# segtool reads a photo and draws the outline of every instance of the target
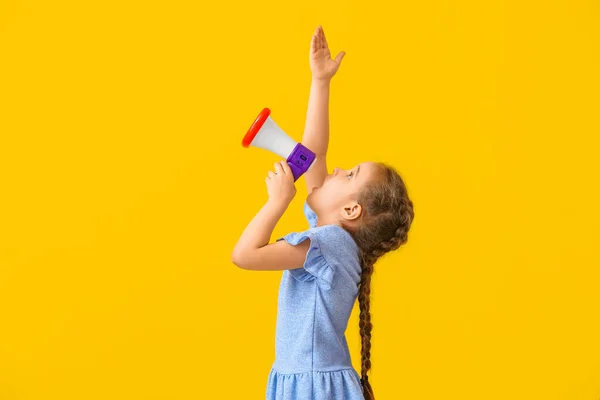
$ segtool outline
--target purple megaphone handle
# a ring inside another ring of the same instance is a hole
[[[316,157],[315,153],[314,153],[306,147],[300,143],[298,143],[291,152],[286,160],[293,174],[294,182],[310,168]]]

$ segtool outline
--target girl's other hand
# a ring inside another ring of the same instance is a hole
[[[312,37],[310,53],[310,66],[314,80],[330,80],[336,73],[345,54],[342,50],[333,61],[330,56],[330,52],[322,27],[318,25]]]
[[[296,189],[292,172],[286,160],[284,160],[279,162],[275,163],[275,168],[276,172],[269,170],[266,179],[267,188],[268,188],[269,201],[283,203],[287,206],[292,200],[296,193]]]

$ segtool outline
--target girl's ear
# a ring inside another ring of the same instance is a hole
[[[342,217],[349,220],[353,220],[358,218],[361,214],[362,212],[362,208],[360,204],[356,203],[352,203],[350,204],[345,206],[343,211],[342,213]]]

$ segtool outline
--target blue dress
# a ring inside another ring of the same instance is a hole
[[[310,238],[310,247],[302,268],[284,270],[279,288],[276,330],[276,356],[268,378],[266,400],[364,400],[359,375],[352,365],[345,334],[349,318],[358,294],[361,268],[358,256],[358,248],[351,235],[338,225],[317,226],[317,216],[305,201],[304,212],[310,227],[307,231],[290,233],[278,239],[294,245]]]

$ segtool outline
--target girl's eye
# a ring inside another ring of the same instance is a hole
[[[353,173],[353,171],[350,171],[352,172],[348,175],[347,176],[351,177]]]

